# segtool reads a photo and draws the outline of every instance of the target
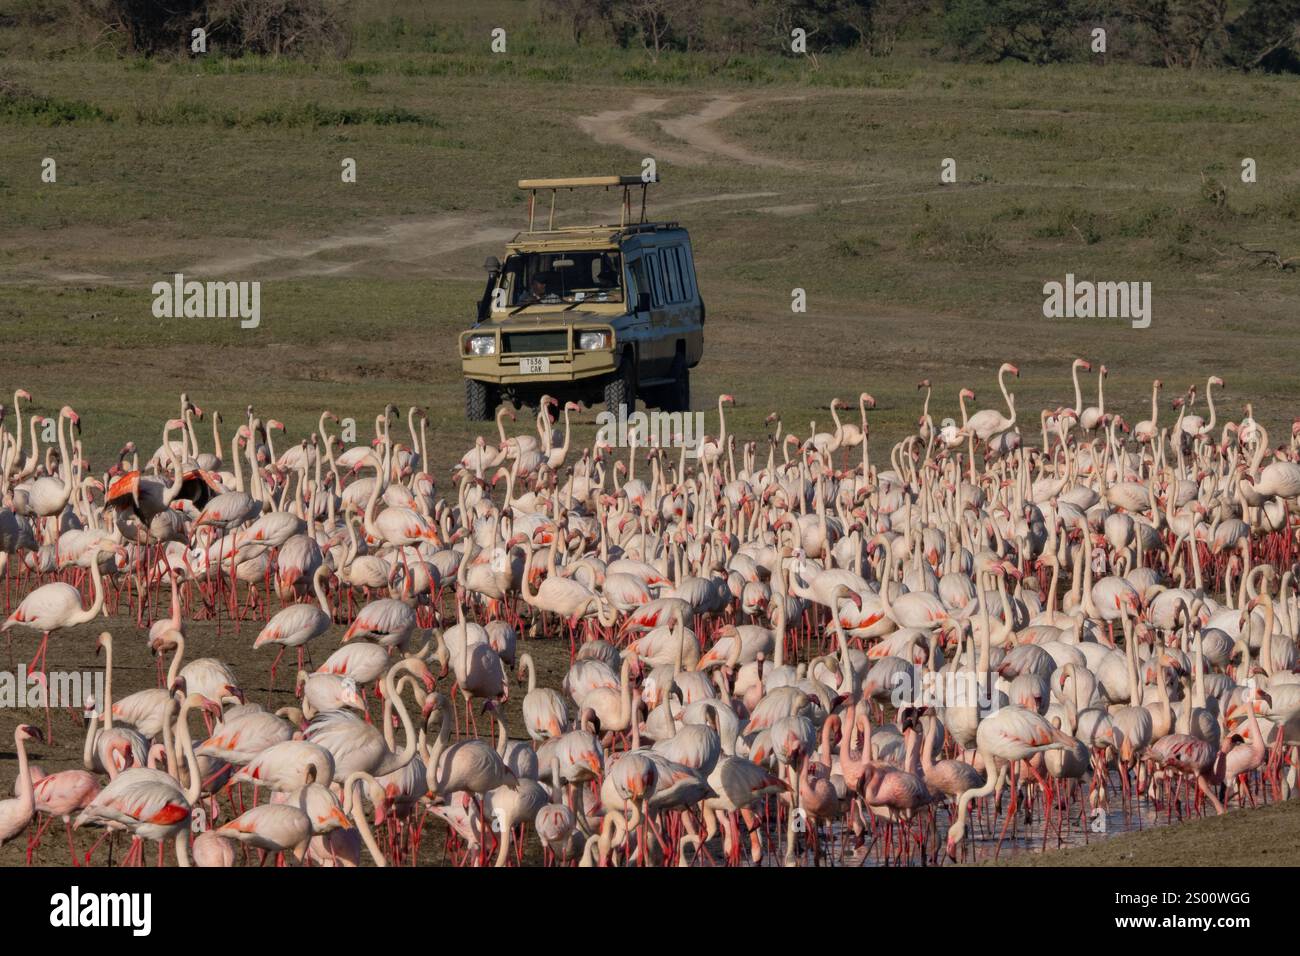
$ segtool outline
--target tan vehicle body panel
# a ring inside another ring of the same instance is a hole
[[[612,251],[620,253],[624,302],[536,303],[511,316],[514,306],[492,310],[488,318],[461,334],[459,343],[464,377],[498,385],[536,385],[552,382],[573,382],[607,376],[617,369],[625,349],[631,346],[636,358],[639,381],[654,380],[669,374],[679,340],[683,344],[688,367],[694,367],[702,358],[703,342],[702,308],[687,231],[671,223],[644,223],[626,227],[606,226],[523,233],[507,245],[507,255],[542,252]],[[689,289],[677,289],[676,302],[669,300],[665,276],[661,273],[658,288],[638,289],[639,277],[631,275],[635,264],[674,246],[678,249]],[[545,351],[503,353],[502,336],[520,332],[563,332],[564,340]],[[578,335],[587,329],[612,332],[608,349],[585,350],[578,347]],[[469,338],[491,334],[497,338],[495,355],[467,354]],[[532,357],[549,358],[549,372],[522,374],[521,359]],[[648,312],[635,312],[638,292],[650,292],[652,305]]]

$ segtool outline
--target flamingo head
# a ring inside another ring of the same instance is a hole
[[[417,656],[413,656],[406,659],[411,663],[407,664],[409,672],[423,683],[427,691],[431,693],[434,689],[436,681],[432,672],[425,662]]]
[[[963,834],[958,824],[954,823],[950,828],[946,844],[946,852],[950,860],[954,861],[958,861],[958,850]]]
[[[40,742],[45,742],[45,737],[42,731],[38,728],[29,724],[23,724],[16,728],[16,736],[21,739],[30,740],[34,740]]]
[[[968,388],[962,388],[959,393],[959,397],[969,399],[973,401],[976,397],[974,391]]]
[[[931,382],[928,378],[920,381],[917,386],[918,390],[922,388],[931,388]]]
[[[222,715],[222,709],[220,703],[196,692],[196,693],[186,695],[187,700],[191,706],[196,706],[214,719],[219,719]]]
[[[1092,369],[1091,363],[1084,359],[1080,358],[1075,360],[1075,366],[1085,371],[1090,372]]]
[[[722,394],[719,399],[720,403],[732,404],[733,406],[735,403],[735,399],[733,395],[727,394]]]
[[[175,639],[176,631],[169,629],[162,632],[158,635],[150,640],[149,647],[150,652],[155,655],[167,652],[178,645]]]
[[[874,409],[876,406],[876,399],[868,393],[863,392],[860,396],[860,401],[865,404],[865,407]],[[928,385],[928,381],[924,384]]]

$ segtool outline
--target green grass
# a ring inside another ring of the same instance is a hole
[[[975,387],[981,408],[998,403],[991,373],[1004,358],[1021,364],[1020,413],[1073,399],[1065,369],[1076,354],[1110,364],[1109,401],[1132,421],[1145,416],[1150,378],[1165,377],[1175,389],[1220,372],[1234,413],[1246,399],[1276,428],[1294,412],[1297,272],[1268,267],[1242,246],[1300,253],[1300,175],[1293,162],[1300,91],[1290,79],[1218,73],[1198,77],[1125,66],[985,66],[844,54],[811,62],[791,57],[663,56],[591,46],[571,49],[540,23],[536,4],[499,0],[468,10],[449,4],[360,5],[355,53],[343,63],[245,57],[125,61],[105,56],[41,58],[0,34],[7,56],[0,85],[1,331],[10,346],[5,379],[38,392],[38,403],[76,402],[89,419],[88,450],[100,454],[157,427],[182,387],[226,410],[252,402],[303,430],[320,407],[350,403],[363,418],[387,400],[430,407],[449,463],[475,433],[459,420],[460,387],[452,344],[480,287],[479,262],[500,243],[453,244],[429,224],[453,216],[450,232],[523,225],[526,198],[513,186],[518,177],[637,169],[639,155],[587,139],[572,118],[627,105],[640,93],[669,99],[663,112],[634,119],[628,129],[650,143],[680,149],[656,120],[695,111],[721,92],[755,100],[714,127],[722,137],[798,168],[663,164],[652,200],[691,228],[709,314],[706,358],[694,381],[698,408],[722,390],[741,397],[735,420],[756,438],[762,415],[779,407],[791,427],[826,421],[828,399],[868,389],[881,401],[872,436],[882,450],[916,421],[916,379],[936,381],[935,412],[954,415],[958,387]],[[151,317],[149,288],[159,277],[229,259],[252,262],[220,278],[263,278],[263,327]],[[1120,321],[1042,319],[1042,284],[1065,275],[1153,282],[1154,326],[1138,332]],[[510,53],[488,53],[487,32],[499,24],[510,32]],[[1241,157],[1258,161],[1259,183],[1239,182]],[[792,288],[808,291],[808,314],[789,313]],[[58,184],[38,181],[43,157],[58,161]],[[958,183],[938,182],[943,158],[957,160]],[[357,160],[359,182],[340,182],[341,159]],[[1223,205],[1207,200],[1206,179],[1224,184]],[[772,198],[708,201],[730,193],[772,193]],[[255,261],[290,248],[297,257]]]

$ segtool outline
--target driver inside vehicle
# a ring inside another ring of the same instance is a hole
[[[516,305],[539,302],[548,294],[548,287],[541,273],[533,276],[531,282],[520,290],[515,301]]]
[[[618,287],[619,276],[608,255],[601,255],[600,260],[600,267],[596,278],[597,288],[604,290],[614,289]]]

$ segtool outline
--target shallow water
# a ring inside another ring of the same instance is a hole
[[[1011,791],[1005,788],[994,820],[992,798],[970,806],[967,838],[956,862],[972,863],[1083,846],[1128,833],[1172,825],[1215,813],[1213,808],[1203,797],[1199,805],[1189,802],[1187,784],[1181,786],[1171,802],[1162,789],[1154,801],[1149,795],[1123,797],[1119,773],[1110,771],[1105,808],[1085,811],[1081,820],[1079,796],[1071,792],[1068,809],[1063,816],[1058,802],[1045,819],[1041,796],[1036,798],[1028,814],[1023,800],[999,845],[999,835],[1007,819]],[[945,852],[947,831],[952,821],[947,804],[941,804],[930,814],[907,825],[889,824],[877,817],[874,833],[868,826],[860,839],[842,821],[820,828],[821,851],[815,863],[813,846],[805,833],[798,836],[800,865],[845,866],[929,866],[951,864]],[[786,850],[784,826],[779,847],[768,845],[761,866],[783,865]],[[1272,802],[1272,790],[1252,782],[1254,806]],[[1244,793],[1224,802],[1231,808],[1253,805]]]

